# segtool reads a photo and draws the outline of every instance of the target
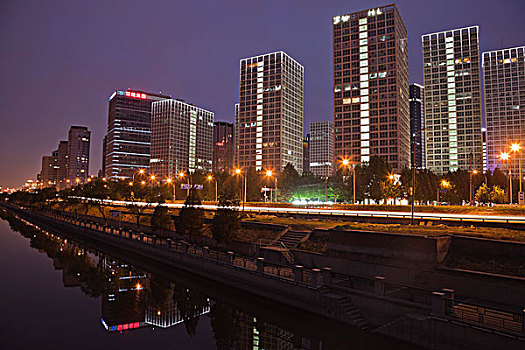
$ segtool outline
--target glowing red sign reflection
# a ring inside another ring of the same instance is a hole
[[[146,99],[147,97],[147,95],[143,93],[136,92],[130,91],[126,91],[125,94],[128,97],[130,97],[142,99]]]

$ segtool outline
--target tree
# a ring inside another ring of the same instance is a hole
[[[151,218],[151,226],[153,233],[163,233],[163,231],[169,229],[172,222],[172,220],[169,214],[167,207],[159,204],[155,208],[153,214]]]
[[[241,221],[239,210],[236,208],[240,203],[237,201],[226,200],[222,198],[220,199],[218,208],[213,218],[211,226],[211,230],[213,237],[217,242],[229,244],[236,238],[241,228],[240,220]]]
[[[489,203],[491,200],[490,190],[486,183],[483,183],[478,189],[476,192],[475,196],[475,200],[478,202],[483,203]]]
[[[491,191],[490,194],[490,199],[493,203],[497,203],[499,204],[504,203],[506,198],[505,193],[505,191],[498,186],[496,185],[497,186],[493,186]]]
[[[300,178],[299,174],[291,163],[288,163],[279,175],[278,178],[278,187],[283,191],[286,196],[292,194],[299,184]]]
[[[176,221],[176,230],[178,234],[200,234],[202,231],[204,223],[204,210],[200,208],[201,202],[200,198],[196,189],[193,188],[189,190],[189,194],[186,200],[182,209],[180,210],[178,219]]]

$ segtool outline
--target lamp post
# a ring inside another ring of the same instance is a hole
[[[215,181],[215,201],[217,204],[218,200],[218,189],[217,180],[213,178],[213,176],[212,175],[208,175],[207,178],[207,180],[211,182],[211,181]]]
[[[352,204],[356,205],[356,176],[355,167],[352,167],[353,188],[353,199]],[[350,164],[350,163],[349,159],[346,159],[346,158],[342,160],[341,163],[343,167],[343,177],[344,175],[344,171]]]
[[[244,211],[246,199],[246,176],[243,174],[241,169],[239,168],[238,167],[235,171],[235,174],[243,176],[244,182],[244,186],[243,203],[243,213]]]
[[[277,184],[278,180],[276,175],[274,179],[275,181],[275,202],[277,202],[277,193],[278,189]],[[267,170],[266,172],[266,176],[270,178],[273,176],[273,171],[271,170]],[[272,200],[273,202],[273,198],[272,196]]]
[[[511,173],[510,162],[508,164],[509,183],[509,200],[511,206],[512,204],[512,177]],[[510,157],[509,153],[505,152],[501,152],[499,157],[502,161],[502,166],[504,161],[508,161]]]
[[[440,198],[440,194],[439,196],[440,188],[442,187],[446,189],[449,188],[450,184],[450,182],[444,179],[442,179],[438,188],[437,193],[437,201],[439,206]]]
[[[521,147],[519,143],[515,143],[511,145],[511,151],[517,153],[518,161],[519,182],[519,191],[522,192],[522,182],[521,163],[521,158],[520,153]]]
[[[166,181],[166,183],[172,186],[173,196],[173,200],[175,201],[176,194],[175,193],[175,186],[173,180],[171,178],[167,178]]]
[[[479,172],[475,169],[470,171],[470,191],[469,189],[470,196],[470,200],[469,204],[472,205],[473,205],[473,175],[477,174]]]
[[[131,197],[134,198],[134,194],[133,185],[135,181],[134,179],[136,174],[139,174],[141,177],[145,172],[145,170],[143,169],[139,169],[139,171],[133,174],[132,177],[132,184],[130,185],[132,188],[131,193]],[[103,179],[105,181],[106,181],[104,177]]]

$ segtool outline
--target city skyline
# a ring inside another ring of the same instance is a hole
[[[182,30],[183,36],[170,38],[188,49],[186,54],[178,55],[180,47],[152,60],[148,55],[148,48],[155,39],[137,43],[136,39],[148,36],[148,26],[131,29],[141,16],[159,25],[154,32],[169,36],[179,31],[173,21],[164,23],[152,15],[162,12],[157,8],[141,8],[130,2],[124,11],[118,5],[82,4],[65,6],[59,11],[35,4],[31,13],[23,12],[25,7],[15,3],[5,5],[2,24],[2,41],[7,54],[2,57],[2,81],[0,93],[3,109],[1,141],[2,157],[8,166],[0,171],[0,185],[14,187],[35,176],[39,170],[41,157],[53,151],[60,136],[72,124],[86,125],[92,131],[91,174],[96,174],[101,166],[102,143],[107,115],[107,97],[111,91],[124,87],[157,92],[188,99],[216,113],[216,120],[233,121],[232,106],[238,98],[238,60],[243,57],[278,50],[286,51],[305,66],[305,124],[331,118],[331,20],[333,16],[389,4],[381,1],[359,1],[354,3],[336,2],[328,4],[302,3],[230,6],[199,8],[191,4],[184,4],[180,10],[186,14],[181,22],[183,26],[199,17],[203,26],[187,42],[184,38],[188,31]],[[480,52],[524,45],[520,36],[525,27],[519,16],[525,5],[516,0],[494,4],[488,1],[455,4],[455,11],[447,11],[447,4],[427,4],[423,6],[414,1],[396,1],[408,31],[409,51],[409,82],[422,83],[420,35],[472,25],[480,26]],[[221,27],[223,18],[219,19],[221,13],[238,19],[240,23]],[[96,18],[100,25],[96,28],[81,20],[75,22],[76,16]],[[238,31],[254,21],[264,29],[253,31]],[[255,18],[245,15],[257,10],[270,13],[272,15]],[[435,15],[436,20],[430,20],[420,14],[425,10]],[[22,94],[31,96],[31,103],[20,104]],[[212,52],[216,61],[208,68],[209,56]],[[115,13],[122,14],[118,21],[111,20]],[[309,40],[297,39],[300,31]],[[228,38],[227,42],[216,42],[223,36]],[[114,45],[115,37],[121,41],[123,45]],[[29,137],[20,137],[25,132]]]

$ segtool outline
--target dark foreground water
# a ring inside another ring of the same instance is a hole
[[[0,349],[251,349],[378,349],[407,347],[394,341],[371,335],[340,324],[250,296],[193,276],[157,266],[112,252],[103,252],[104,248],[96,249],[59,237],[58,233],[50,233],[7,216],[2,212],[0,222],[0,267],[1,271],[0,296]]]

